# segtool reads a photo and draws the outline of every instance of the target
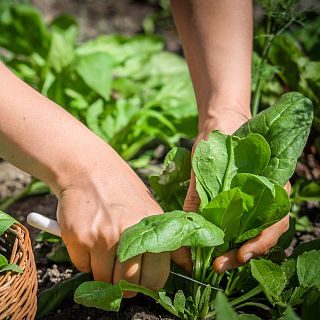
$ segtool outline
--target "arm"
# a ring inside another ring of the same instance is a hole
[[[232,133],[250,117],[250,99],[252,40],[252,5],[250,0],[216,0],[212,1],[200,0],[195,1],[189,0],[171,0],[173,13],[182,42],[194,87],[199,111],[199,135],[211,132],[213,128],[219,128],[226,133]],[[234,113],[234,118],[225,117],[224,113]]]
[[[181,37],[195,92],[199,112],[198,135],[195,141],[194,148],[200,139],[205,139],[212,130],[217,129],[230,135],[251,117],[250,109],[251,81],[252,35],[252,0],[214,0],[210,1],[202,0],[171,0],[172,8],[177,27]],[[267,253],[270,248],[275,245],[279,237],[287,230],[289,219],[287,217],[265,230],[257,237],[247,242],[239,249],[228,252],[215,260],[213,266],[218,273],[237,267],[253,258]],[[195,178],[192,171],[190,185],[183,209],[190,212],[198,209],[199,201],[195,185]]]
[[[147,188],[126,163],[117,154],[112,148],[64,110],[34,90],[19,79],[0,62],[0,156],[33,175],[48,183],[58,199],[57,217],[62,230],[62,237],[66,245],[72,261],[79,270],[86,272],[92,271],[95,279],[114,283],[122,279],[154,289],[163,287],[169,273],[170,261],[169,254],[147,254],[133,258],[121,264],[116,258],[116,245],[123,230],[139,221],[147,215],[162,213],[161,208],[152,198]]]

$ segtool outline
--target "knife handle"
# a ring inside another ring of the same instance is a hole
[[[39,229],[57,236],[61,237],[61,230],[59,225],[57,221],[44,216],[41,214],[34,212],[30,212],[32,213],[28,214],[27,219],[28,224],[34,227]]]

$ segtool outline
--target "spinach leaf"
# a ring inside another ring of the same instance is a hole
[[[268,260],[262,259],[258,260],[250,260],[251,271],[254,278],[258,281],[266,295],[270,303],[274,305],[282,302],[281,298],[281,294],[285,288],[287,281],[285,273],[281,267]]]
[[[225,233],[224,241],[231,241],[237,237],[239,231],[241,218],[244,212],[244,203],[243,195],[239,188],[233,188],[233,189],[224,191],[220,193],[206,206],[205,206],[201,212],[201,214],[204,218],[217,226],[222,229]]]
[[[189,183],[191,168],[191,154],[187,149],[175,147],[167,154],[164,160],[165,170],[158,176],[154,175],[149,177],[149,182],[159,204],[160,204],[164,211],[169,211],[183,208],[184,200],[186,196]]]
[[[320,270],[320,251],[315,250],[311,250],[313,251],[306,252],[299,256],[298,255],[297,262],[297,274],[300,285],[309,285],[316,286],[320,291],[320,276],[319,278]]]
[[[251,133],[257,133],[263,136],[270,145],[271,153],[271,157],[267,166],[261,175],[262,175],[284,186],[294,172],[298,157],[300,156],[306,143],[310,130],[313,114],[313,109],[311,101],[298,92],[285,93],[272,107],[263,111],[250,120],[237,130],[235,135],[239,137],[245,137]]]
[[[106,100],[109,100],[111,90],[112,76],[112,66],[113,60],[111,56],[106,53],[101,53],[97,52],[91,54],[80,56],[76,69],[77,72],[85,83],[92,89],[100,95]]]
[[[4,265],[0,267],[0,273],[2,272],[6,272],[10,271],[18,273],[22,273],[23,271],[18,265],[14,264],[6,264],[8,265]]]
[[[247,195],[245,198],[245,210],[242,216],[238,236],[236,242],[240,243],[257,235],[263,230],[269,226],[277,222],[287,215],[290,209],[290,202],[286,191],[281,186],[271,183],[267,178],[246,173],[239,173],[233,178],[231,186],[234,187],[239,187],[242,192]]]
[[[202,216],[220,228],[225,232],[225,241],[232,241],[236,244],[240,243],[255,236],[268,227],[281,219],[289,212],[290,204],[287,193],[281,186],[272,184],[269,180],[264,177],[246,173],[238,173],[232,180],[231,185],[232,189],[221,192],[201,211]]]
[[[219,245],[223,243],[224,232],[222,230],[205,219],[201,215],[191,212],[187,213],[178,210],[158,215],[150,216],[143,219],[138,223],[130,227],[123,232],[118,245],[118,257],[121,262],[125,261],[134,256],[147,252],[157,253],[165,251],[173,251],[183,246],[202,247],[211,247]]]
[[[23,272],[19,266],[15,264],[11,264],[7,262],[9,261],[4,256],[0,254],[0,273],[4,272],[11,271],[19,273],[21,273]]]
[[[171,298],[169,303],[163,299],[163,294],[160,298],[160,293],[157,293],[151,290],[141,286],[131,284],[124,280],[120,280],[117,284],[112,285],[108,283],[104,282],[96,281],[91,281],[82,283],[76,290],[74,294],[74,301],[79,304],[89,307],[93,307],[101,309],[107,311],[119,311],[122,299],[122,295],[123,291],[130,291],[142,293],[147,296],[151,297],[166,309],[174,315],[178,316],[178,313],[172,305]]]
[[[6,258],[6,257],[1,254],[0,255],[0,268],[3,266],[8,264],[8,262]]]
[[[1,211],[0,212],[0,236],[13,224],[17,222],[16,220],[7,214]]]
[[[232,320],[236,320],[238,319],[238,315],[237,314],[233,309],[231,305],[226,297],[223,292],[218,292],[216,298],[215,303],[216,319],[219,320],[226,320],[224,319]]]
[[[291,306],[288,306],[285,311],[284,315],[283,320],[299,320],[301,319],[294,311]]]
[[[77,274],[73,277],[57,284],[52,287],[45,290],[40,293],[38,297],[37,306],[37,310],[36,319],[41,319],[48,315],[49,313],[58,309],[62,302],[73,297],[75,291],[78,286],[82,283],[86,281],[92,280],[92,273],[81,273],[83,272]]]
[[[258,134],[249,135],[241,139],[223,134],[219,131],[215,131],[209,135],[207,141],[200,141],[195,150],[192,161],[192,166],[196,176],[196,183],[197,191],[201,200],[201,204],[200,208],[202,208],[220,192],[230,188],[231,181],[237,172],[247,172],[256,174],[260,174],[264,170],[268,163],[270,158],[270,148],[268,144],[262,136]],[[255,161],[252,160],[254,156]]]

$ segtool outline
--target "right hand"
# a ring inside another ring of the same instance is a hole
[[[95,280],[104,281],[111,283],[116,283],[122,279],[134,284],[139,284],[154,290],[162,288],[166,282],[170,269],[170,253],[165,252],[157,254],[148,253],[134,257],[122,263],[117,259],[117,244],[121,235],[124,230],[147,216],[163,213],[159,205],[154,200],[149,190],[128,165],[109,147],[105,145],[101,148],[97,148],[93,158],[100,159],[95,162],[88,162],[87,167],[79,172],[75,172],[67,178],[62,176],[60,180],[64,182],[58,197],[58,207],[57,216],[62,232],[62,236],[73,263],[80,271],[87,272],[92,271]],[[136,294],[127,292],[124,297],[131,297]]]

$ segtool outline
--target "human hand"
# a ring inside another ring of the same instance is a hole
[[[221,256],[216,258],[213,263],[213,267],[216,272],[221,273],[228,270],[236,268],[248,262],[250,259],[267,254],[270,249],[275,245],[283,233],[286,232],[289,226],[289,214],[287,216],[275,224],[264,230],[256,237],[246,242],[239,248],[231,250]],[[193,151],[200,140],[206,140],[210,132],[214,130],[219,130],[224,133],[231,134],[237,130],[248,118],[247,116],[232,109],[226,109],[220,113],[217,111],[216,119],[211,120],[200,130],[193,147]],[[194,172],[191,172],[190,184],[184,205],[184,211],[190,211],[197,212],[200,203],[200,200],[196,190],[196,184]],[[285,187],[285,188],[289,194],[291,187],[289,181]]]
[[[74,171],[67,177],[60,177],[61,190],[58,196],[58,205],[57,216],[61,229],[63,238],[72,261],[79,271],[92,272],[95,280],[104,281],[111,283],[116,283],[122,279],[134,284],[139,284],[154,290],[162,288],[167,280],[170,268],[170,253],[155,254],[149,253],[135,257],[121,264],[117,258],[117,246],[121,233],[127,228],[149,215],[161,214],[163,209],[154,201],[148,189],[128,165],[108,146],[104,145],[98,148],[93,155],[96,160],[88,161],[78,161],[88,164]],[[136,294],[128,291],[124,297],[131,297]]]

